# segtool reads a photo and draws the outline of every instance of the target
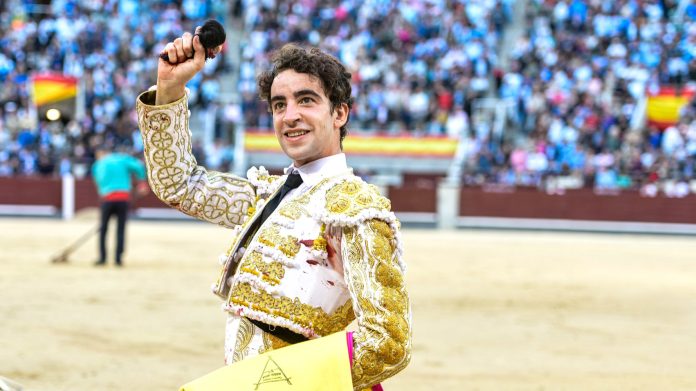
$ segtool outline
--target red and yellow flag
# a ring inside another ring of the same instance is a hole
[[[69,76],[65,76],[60,74],[46,73],[41,74],[36,74],[32,76],[33,87],[32,90],[34,102],[36,106],[40,106],[65,100],[75,98],[77,94],[77,78]]]
[[[344,150],[352,155],[377,155],[382,156],[387,155],[405,157],[426,157],[449,158],[453,157],[456,151],[458,141],[450,138],[434,136],[414,137],[367,136],[352,134],[344,140]],[[245,149],[249,152],[282,152],[275,135],[273,132],[264,132],[250,131],[245,134]]]
[[[677,123],[679,119],[679,113],[683,106],[687,104],[694,95],[694,88],[682,88],[678,90],[673,87],[665,86],[660,88],[659,92],[648,97],[647,106],[647,117],[648,123],[661,129],[664,129]]]

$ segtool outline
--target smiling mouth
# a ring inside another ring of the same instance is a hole
[[[301,136],[306,134],[309,133],[308,131],[304,130],[299,130],[297,131],[292,131],[285,134],[286,137],[288,137],[292,138]]]

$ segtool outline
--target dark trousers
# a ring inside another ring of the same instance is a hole
[[[106,235],[107,233],[109,220],[114,214],[117,218],[117,240],[115,258],[116,264],[121,264],[122,256],[125,244],[125,229],[129,205],[129,201],[104,201],[101,205],[100,236],[99,239],[99,258],[98,262],[103,263],[106,261]]]

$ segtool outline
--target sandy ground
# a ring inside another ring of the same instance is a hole
[[[408,269],[407,280],[414,312],[414,346],[411,366],[385,384],[385,390],[696,390],[696,241],[693,237],[641,236],[529,232],[404,230]],[[96,244],[94,238],[72,256],[69,265],[50,265],[51,256],[94,226],[94,215],[89,213],[69,223],[50,219],[0,219],[0,374],[23,384],[26,391],[176,390],[179,385],[222,365],[224,315],[209,288],[217,272],[217,254],[227,247],[226,229],[202,223],[133,221],[128,230],[128,252],[124,269],[93,267]]]

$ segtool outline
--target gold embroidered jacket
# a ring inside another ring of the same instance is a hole
[[[212,290],[225,301],[227,311],[272,325],[284,327],[311,339],[343,330],[356,317],[358,329],[354,334],[353,382],[356,390],[364,389],[393,375],[405,367],[410,360],[411,338],[410,304],[404,284],[399,222],[391,211],[389,201],[378,193],[377,189],[349,173],[326,178],[306,192],[286,201],[254,232],[253,227],[267,201],[280,189],[285,177],[269,175],[263,167],[250,169],[246,179],[226,173],[209,171],[197,164],[192,154],[186,97],[166,105],[154,106],[155,90],[140,94],[136,105],[151,189],[161,200],[184,213],[232,229],[232,246],[221,256],[222,270]]]

